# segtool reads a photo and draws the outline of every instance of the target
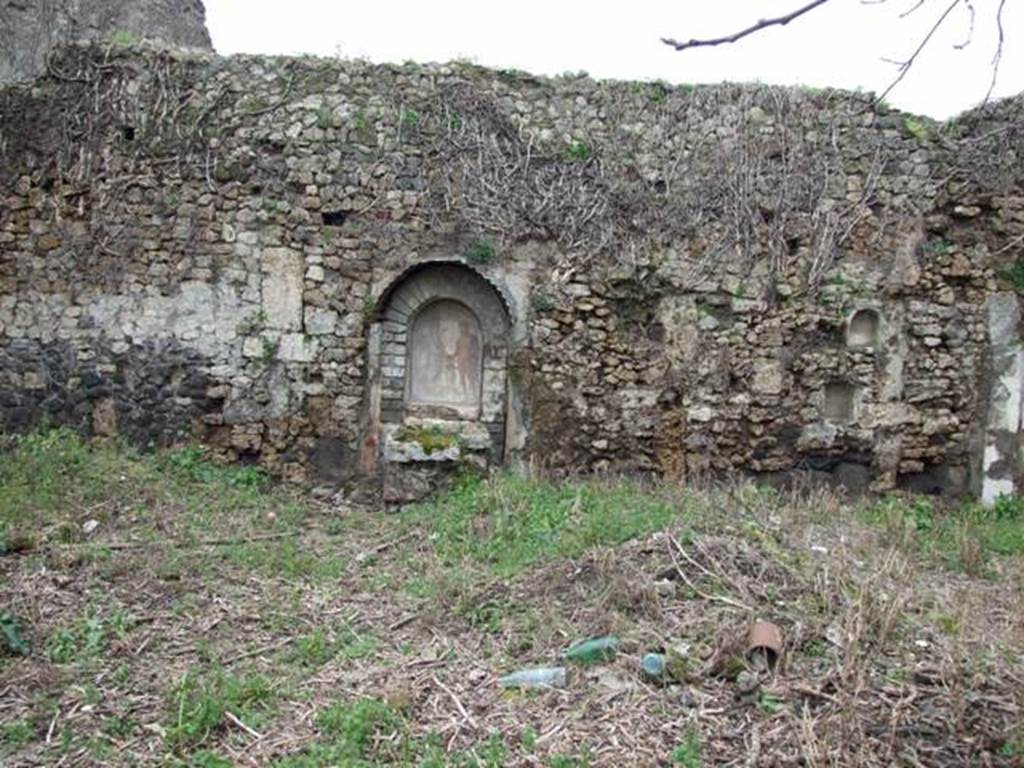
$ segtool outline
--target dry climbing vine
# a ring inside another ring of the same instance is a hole
[[[439,215],[456,215],[472,233],[506,244],[531,240],[557,241],[574,270],[602,256],[638,268],[658,252],[685,243],[690,268],[682,282],[691,287],[715,272],[721,259],[738,258],[749,268],[759,261],[767,261],[769,273],[783,274],[810,260],[804,278],[809,288],[818,284],[859,225],[872,215],[871,203],[888,159],[878,150],[864,174],[858,198],[848,199],[839,124],[855,107],[837,103],[836,117],[815,146],[800,127],[801,105],[787,89],[770,88],[727,95],[736,117],[723,138],[716,126],[693,133],[687,148],[670,156],[657,179],[643,173],[631,158],[618,156],[602,147],[568,145],[561,150],[514,123],[493,94],[470,80],[442,89],[432,112],[431,177]]]

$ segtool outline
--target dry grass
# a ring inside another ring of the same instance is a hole
[[[823,491],[782,497],[745,486],[689,492],[660,490],[660,503],[676,504],[679,516],[614,547],[595,542],[569,555],[544,551],[515,570],[474,557],[475,550],[446,551],[436,515],[453,514],[449,502],[399,515],[260,492],[222,508],[192,509],[195,499],[234,494],[217,474],[181,482],[175,494],[146,472],[137,486],[125,481],[109,499],[97,533],[76,542],[37,536],[35,548],[0,557],[0,610],[20,618],[30,656],[0,656],[0,762],[5,766],[54,765],[420,765],[541,766],[702,765],[913,766],[1020,765],[1024,738],[1024,628],[1020,609],[1024,570],[1019,556],[988,560],[985,579],[954,570],[862,523],[841,498]],[[568,689],[519,694],[500,691],[496,676],[520,667],[556,663],[570,642],[612,632],[624,642],[619,656],[607,664],[572,669]],[[785,631],[786,653],[752,693],[741,697],[742,639],[753,617],[771,618]],[[640,656],[648,650],[684,648],[687,682],[661,687],[642,681],[637,671]],[[39,531],[93,517],[93,510],[68,508],[32,518]],[[585,525],[588,497],[576,492],[567,525]],[[515,485],[498,478],[499,495],[514,506]],[[480,507],[480,518],[508,512]]]

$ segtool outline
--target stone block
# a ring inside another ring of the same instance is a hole
[[[261,255],[262,283],[262,307],[267,328],[278,330],[298,330],[302,328],[303,314],[303,304],[302,300],[304,263],[300,253],[286,248],[266,248]]]
[[[316,357],[319,347],[318,341],[303,334],[282,334],[277,352],[277,359],[287,362],[312,362]]]
[[[305,311],[305,330],[307,334],[314,335],[325,335],[333,333],[337,326],[338,318],[338,314],[332,310],[313,307],[307,307]]]

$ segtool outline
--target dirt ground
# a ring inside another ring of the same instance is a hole
[[[857,523],[840,498],[827,492],[788,497],[708,492],[700,509],[621,544],[595,544],[572,556],[545,557],[507,574],[444,550],[432,512],[392,513],[331,499],[277,495],[241,497],[224,508],[217,483],[206,496],[192,488],[179,499],[165,490],[147,497],[144,478],[121,477],[127,492],[36,522],[47,535],[20,544],[12,538],[0,562],[0,614],[29,655],[0,654],[0,766],[155,765],[207,766],[711,766],[1021,766],[1024,753],[1024,571],[1020,557],[992,558],[973,576],[908,543],[901,529]],[[611,634],[622,642],[614,658],[584,667],[569,663],[566,688],[503,691],[497,677],[520,668],[567,664],[561,655],[573,642]],[[780,625],[786,645],[776,665],[765,670],[744,657],[747,629],[757,617]],[[640,657],[650,651],[670,651],[674,678],[651,682],[639,674]],[[479,537],[490,535],[487,509],[480,511]]]

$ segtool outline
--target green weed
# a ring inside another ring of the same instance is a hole
[[[584,162],[590,159],[593,153],[592,148],[584,141],[577,139],[573,139],[570,143],[566,150],[565,155],[567,161],[572,162]]]
[[[364,297],[362,310],[362,314],[364,325],[371,323],[376,312],[377,306],[377,302],[375,298],[369,294]]]
[[[409,442],[418,444],[427,455],[440,452],[459,445],[460,439],[458,435],[447,432],[438,426],[420,427],[404,426],[395,434],[395,439],[400,442]]]
[[[930,141],[932,132],[931,128],[926,120],[908,115],[904,117],[903,126],[907,133],[919,141]]]
[[[106,499],[117,482],[132,479],[147,481],[153,476],[136,462],[137,456],[128,448],[111,443],[89,444],[67,427],[56,427],[7,438],[7,448],[0,462],[0,519],[11,532],[38,520],[65,521],[69,507],[93,506]],[[74,531],[64,530],[66,536],[77,536]]]
[[[1024,502],[1017,496],[999,497],[990,509],[974,502],[944,509],[936,508],[931,501],[922,497],[903,498],[889,497],[867,507],[862,514],[868,522],[883,527],[893,541],[945,560],[951,567],[976,575],[983,575],[988,559],[994,555],[1015,556],[1024,555]]]
[[[265,311],[261,309],[246,316],[237,324],[236,331],[241,335],[248,335],[259,332],[265,327],[267,320],[267,316]]]
[[[467,560],[487,565],[499,574],[511,575],[531,563],[559,556],[575,556],[594,546],[619,543],[662,528],[669,522],[689,512],[687,497],[672,498],[626,481],[602,483],[555,483],[502,473],[492,479],[467,476],[434,502],[416,506],[404,512],[406,524],[423,523],[432,529],[430,540],[445,566],[455,566]]]
[[[419,126],[421,122],[421,116],[415,109],[403,109],[400,116],[401,125],[405,128],[415,128]]]
[[[665,101],[670,89],[666,83],[659,81],[655,81],[648,85],[647,91],[650,101],[655,104],[659,104]]]
[[[1016,740],[1008,740],[1003,743],[996,753],[1001,757],[1011,760],[1024,756],[1024,736],[1020,739]]]
[[[26,656],[30,654],[30,647],[25,635],[24,624],[18,617],[9,612],[0,613],[0,638],[3,642],[2,648],[12,654]]]
[[[1018,294],[1024,295],[1024,260],[1018,259],[1010,265],[998,271],[999,277],[1009,283]]]
[[[757,707],[767,714],[775,714],[781,710],[783,702],[778,698],[766,692],[761,692],[757,701]]]
[[[205,449],[199,446],[190,446],[166,455],[166,462],[181,478],[192,482],[205,484],[213,483],[242,488],[262,489],[269,484],[269,476],[256,466],[220,466],[209,460]]]
[[[403,751],[409,747],[405,735],[406,725],[401,716],[381,701],[370,698],[363,698],[352,702],[336,702],[317,714],[315,722],[321,738],[302,752],[275,762],[276,768],[316,768],[327,765],[351,766],[355,768],[366,768],[380,764],[409,764],[386,760],[389,741],[395,743],[394,750]],[[381,737],[381,746],[377,755],[376,737]]]
[[[490,241],[484,240],[478,240],[470,246],[466,253],[466,258],[469,263],[479,265],[483,265],[489,263],[494,259],[496,252],[494,245]]]
[[[139,725],[134,719],[127,715],[115,715],[105,719],[103,728],[106,733],[118,738],[125,738],[131,735],[138,729]]]
[[[675,747],[671,754],[671,760],[672,764],[684,768],[702,768],[703,764],[702,757],[702,753],[699,734],[696,730],[691,728],[687,732],[682,743]]]
[[[110,42],[113,44],[123,46],[128,46],[133,45],[139,42],[138,36],[127,30],[114,30],[110,36]]]
[[[941,240],[930,240],[926,242],[920,247],[923,254],[932,256],[937,255],[944,255],[950,253],[953,247],[948,241]]]
[[[46,643],[46,655],[53,662],[58,664],[81,663],[100,656],[107,647],[109,634],[112,627],[111,622],[98,615],[87,615],[72,625],[58,629],[51,634]],[[128,630],[122,625],[122,633]]]
[[[358,632],[353,628],[347,625],[339,632],[340,636],[337,642],[337,656],[344,660],[354,660],[364,658],[374,654],[380,642],[371,634]]]
[[[47,655],[52,662],[59,664],[69,663],[75,657],[77,646],[77,642],[74,634],[70,630],[62,629],[54,632],[50,637],[47,643],[46,650]]]
[[[331,118],[331,113],[330,108],[326,105],[321,105],[316,111],[317,127],[323,130],[330,128]]]
[[[569,755],[557,754],[548,758],[545,764],[546,768],[588,768],[591,763],[590,757],[586,754],[580,755]]]
[[[207,750],[201,750],[190,755],[187,764],[188,768],[231,768],[234,764],[228,759],[214,752]]]
[[[535,749],[539,736],[536,730],[531,727],[525,727],[521,736],[521,742],[523,747],[526,751],[531,752]]]
[[[296,639],[292,658],[308,666],[316,667],[325,663],[334,657],[336,649],[334,644],[323,630],[319,629],[309,634]]]
[[[174,746],[202,745],[211,734],[223,726],[227,711],[251,727],[257,727],[274,711],[277,695],[266,678],[260,675],[238,676],[216,669],[205,674],[187,673],[171,694],[172,721],[166,732],[167,741]]]
[[[477,754],[479,758],[471,764],[480,768],[503,768],[506,764],[508,750],[504,742],[500,733],[493,733],[484,744],[474,750]]]
[[[276,360],[280,347],[280,340],[265,336],[261,338],[261,346],[259,359],[263,364],[268,365]]]
[[[342,559],[332,556],[323,556],[292,539],[269,541],[245,542],[223,545],[219,550],[220,558],[231,565],[245,568],[254,572],[291,580],[310,579],[316,581],[326,581],[338,578],[345,570],[346,564]]]
[[[36,728],[27,720],[17,720],[0,726],[0,743],[11,747],[17,749],[27,744],[32,741],[36,734]]]

